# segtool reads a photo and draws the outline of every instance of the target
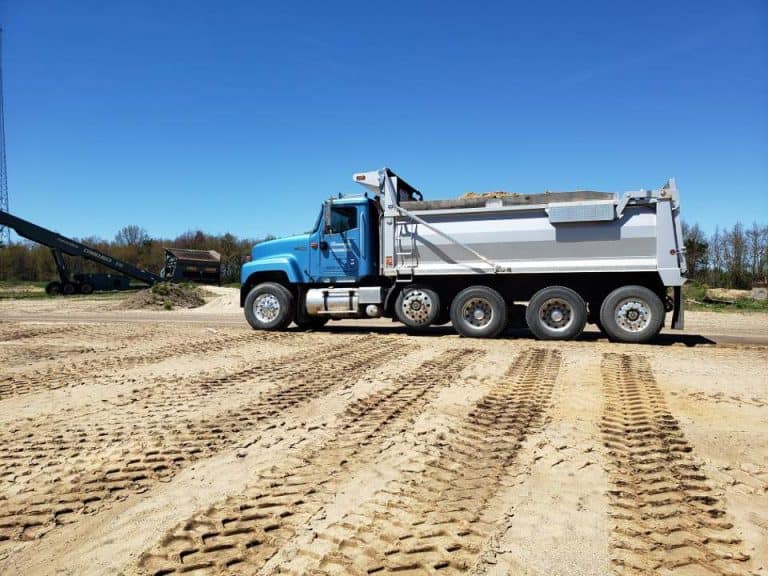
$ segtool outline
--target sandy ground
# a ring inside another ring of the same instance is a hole
[[[564,574],[768,574],[768,314],[690,313],[686,333],[665,332],[656,343],[644,346],[611,344],[592,331],[576,342],[543,343],[516,332],[494,341],[462,339],[444,329],[413,337],[388,322],[342,322],[317,332],[256,333],[243,322],[236,291],[218,288],[208,304],[194,311],[120,312],[117,299],[87,298],[0,301],[0,573],[5,574]]]

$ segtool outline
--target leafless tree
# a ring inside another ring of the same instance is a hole
[[[150,239],[149,235],[145,229],[137,225],[129,225],[122,228],[115,236],[115,244],[123,246],[141,246],[148,242]]]

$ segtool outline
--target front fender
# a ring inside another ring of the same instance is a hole
[[[279,257],[267,258],[256,261],[248,262],[241,267],[241,284],[246,284],[249,277],[256,273],[282,273],[286,275],[289,282],[294,283],[304,283],[304,274],[296,258],[289,256],[281,256]]]
[[[241,269],[241,292],[240,303],[242,307],[248,293],[255,285],[269,281],[285,284],[298,284],[305,283],[305,276],[300,264],[296,259],[291,257],[280,256],[271,258],[264,258],[244,264]]]

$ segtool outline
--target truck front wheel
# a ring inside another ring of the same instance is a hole
[[[450,314],[452,324],[459,334],[467,337],[486,338],[496,338],[505,329],[507,320],[507,309],[505,300],[497,291],[485,286],[472,286],[463,290],[455,296],[451,305]]]
[[[661,299],[651,290],[642,286],[631,285],[618,288],[609,294],[602,303],[600,311],[600,321],[603,330],[612,341],[639,343],[647,342],[657,335],[663,326],[665,313],[664,305]]]
[[[282,285],[271,282],[267,282],[258,285],[250,291],[246,298],[244,307],[246,319],[254,330],[283,330],[293,321],[294,311],[294,298],[290,291]]]
[[[526,312],[526,322],[529,328],[536,338],[543,340],[564,340],[576,338],[581,334],[586,324],[587,316],[586,305],[578,293],[566,287],[558,286],[552,286],[540,290],[533,296],[528,305]]]

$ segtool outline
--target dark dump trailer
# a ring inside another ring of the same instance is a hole
[[[210,284],[221,284],[221,258],[219,253],[213,250],[199,250],[172,248],[165,248],[165,262],[164,277],[167,281],[178,282],[194,282]]]

